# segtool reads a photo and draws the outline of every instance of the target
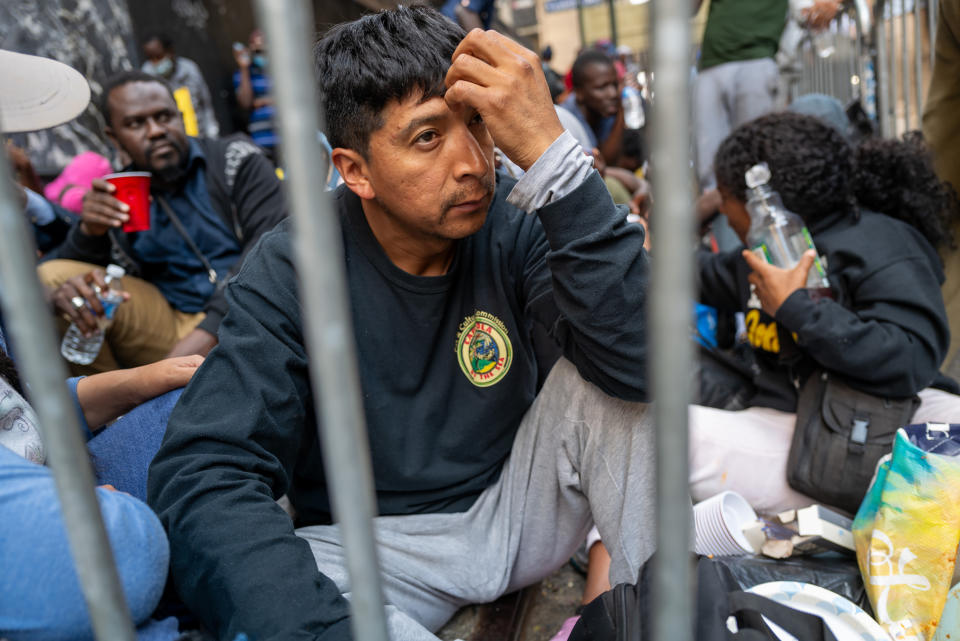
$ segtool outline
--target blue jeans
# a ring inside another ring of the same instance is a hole
[[[0,600],[0,637],[29,641],[93,639],[89,617],[70,554],[51,470],[27,461],[0,445],[0,567],[3,573],[3,596]],[[141,499],[146,495],[146,469],[160,443],[170,412],[179,395],[179,389],[141,405],[98,434],[88,444],[98,484],[109,483],[122,492],[97,489],[97,495],[130,612],[142,641],[169,641],[179,636],[176,618],[158,622],[149,619],[162,594],[166,580],[169,557],[168,542],[159,520]]]
[[[88,449],[98,484],[108,484],[141,500],[146,501],[146,490],[147,470],[161,443],[169,416],[183,390],[177,389],[155,398],[137,407],[104,429],[88,442]]]

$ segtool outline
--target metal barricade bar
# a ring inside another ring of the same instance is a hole
[[[73,402],[69,397],[65,383],[67,373],[55,341],[56,334],[52,314],[44,303],[43,289],[37,277],[35,246],[25,217],[15,201],[9,164],[5,158],[0,161],[0,274],[3,286],[3,309],[13,345],[17,348],[18,368],[32,393],[27,393],[37,415],[49,466],[52,471],[71,553],[96,638],[102,641],[133,641],[136,637],[96,497],[94,477]]]
[[[898,136],[909,130],[921,128],[925,97],[926,81],[932,73],[935,57],[937,0],[897,0],[890,2],[878,0],[873,10],[874,18],[872,38],[875,48],[878,88],[878,115],[881,133],[885,137]],[[923,12],[925,8],[927,17],[929,53],[929,67],[925,72],[924,61]],[[907,20],[913,20],[913,30],[908,29]],[[912,47],[908,36],[912,33]]]
[[[322,117],[310,55],[314,19],[310,5],[304,0],[259,0],[255,3],[258,19],[271,46],[270,69],[274,82],[282,152],[287,166],[285,187],[291,208],[295,262],[304,312],[304,335],[312,371],[322,372],[324,363],[338,363],[337,376],[313,376],[311,384],[321,415],[318,427],[334,515],[340,526],[351,586],[351,622],[355,640],[387,641],[386,620],[372,522],[376,513],[372,470],[355,351],[354,333],[350,313],[341,230],[323,181],[316,178],[326,174],[327,158],[318,140]]]
[[[691,27],[688,3],[675,0],[654,0],[651,8],[656,99],[653,106],[652,153],[657,163],[656,252],[653,259],[652,286],[649,299],[651,330],[650,337],[657,444],[657,554],[653,578],[653,638],[675,641],[691,641],[693,637],[693,578],[689,570],[692,513],[689,496],[688,455],[688,407],[692,383],[693,342],[688,332],[681,329],[689,326],[694,290],[693,258],[690,249],[695,235],[688,150],[690,89],[689,78]]]
[[[869,53],[864,49],[866,37],[871,33],[871,16],[865,0],[847,0],[823,34],[818,34],[819,44],[815,43],[812,33],[804,38],[798,47],[797,56],[801,64],[800,71],[788,83],[788,100],[809,93],[821,93],[833,96],[845,103],[862,98],[866,89],[864,81]],[[821,57],[822,49],[831,49]]]
[[[908,56],[907,27],[907,12],[905,0],[899,0],[900,10],[900,55],[902,77],[899,86],[902,88],[900,93],[904,99],[904,120],[908,127],[910,120],[910,83],[909,72],[910,68]]]

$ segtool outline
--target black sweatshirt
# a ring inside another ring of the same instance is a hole
[[[805,288],[791,294],[772,318],[759,309],[759,300],[749,304],[750,291],[747,279],[750,270],[738,250],[722,254],[698,254],[701,300],[725,311],[746,311],[748,333],[763,374],[755,378],[759,392],[750,404],[795,412],[797,399],[793,378],[803,381],[816,367],[826,369],[861,391],[888,398],[908,397],[931,385],[955,392],[957,385],[937,372],[949,343],[949,330],[940,290],[944,276],[935,250],[917,230],[903,221],[862,209],[856,217],[853,212],[837,212],[809,225],[818,253],[825,257],[827,272],[835,298],[814,300]]]
[[[634,400],[647,400],[644,312],[649,271],[641,227],[625,222],[625,212],[616,208],[595,171],[579,188],[529,216],[505,202],[514,182],[501,178],[483,229],[458,243],[449,273],[436,277],[414,277],[393,265],[375,240],[354,194],[343,187],[334,196],[343,227],[348,280],[379,511],[381,515],[464,511],[497,479],[522,417],[538,388],[537,336],[549,335],[585,377],[613,396]],[[150,470],[149,503],[159,514],[171,538],[171,573],[182,598],[221,639],[244,631],[253,639],[339,639],[349,637],[348,606],[331,580],[319,573],[307,543],[294,535],[294,525],[273,500],[288,492],[299,516],[297,526],[330,522],[329,505],[317,436],[287,223],[262,238],[226,291],[231,307],[220,329],[220,342],[199,370],[172,415],[164,442]],[[312,374],[337,376],[336,362]]]

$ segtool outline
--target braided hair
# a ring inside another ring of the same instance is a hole
[[[814,117],[787,112],[764,116],[744,124],[731,133],[719,147],[715,159],[717,182],[721,190],[742,202],[746,201],[745,171],[760,161],[767,162],[771,172],[771,186],[780,193],[785,206],[810,224],[840,210],[857,217],[859,206],[899,219],[916,228],[935,248],[952,243],[948,222],[958,214],[958,200],[952,188],[939,180],[934,172],[931,157],[918,134],[909,134],[902,140],[870,139],[854,149],[837,130]]]

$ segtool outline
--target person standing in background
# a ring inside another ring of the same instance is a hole
[[[173,88],[178,108],[183,115],[185,130],[188,136],[197,137],[216,138],[219,134],[219,126],[213,108],[211,96],[208,86],[197,64],[193,61],[175,54],[172,38],[163,34],[150,34],[143,40],[142,48],[145,59],[141,71],[164,78]]]
[[[263,32],[258,29],[251,32],[247,48],[240,43],[234,43],[233,54],[239,70],[234,73],[233,82],[236,99],[239,106],[248,116],[248,133],[255,143],[264,149],[275,163],[278,144],[274,121],[274,103],[272,95],[272,83],[267,73],[267,57]]]
[[[738,126],[774,110],[779,100],[779,72],[775,57],[786,21],[790,0],[711,0],[701,48],[699,71],[694,87],[695,163],[701,192],[712,190],[716,185],[713,163],[715,154],[722,140]],[[838,9],[838,0],[818,0],[807,11],[808,26],[819,28],[829,23]],[[727,250],[738,246],[739,240],[724,218],[718,217],[712,226],[720,250]],[[699,10],[703,0],[694,0],[692,6],[694,12]]]
[[[950,183],[954,189],[960,188],[960,148],[956,143],[960,130],[960,0],[940,0],[935,41],[935,59],[922,122],[924,139],[933,153],[934,165],[941,180]],[[945,372],[956,379],[960,372],[960,359],[956,358],[960,343],[960,253],[955,249],[943,256],[946,279],[942,291],[951,331],[951,342],[945,362]],[[953,237],[957,238],[960,233],[960,222],[954,221],[952,225]]]

